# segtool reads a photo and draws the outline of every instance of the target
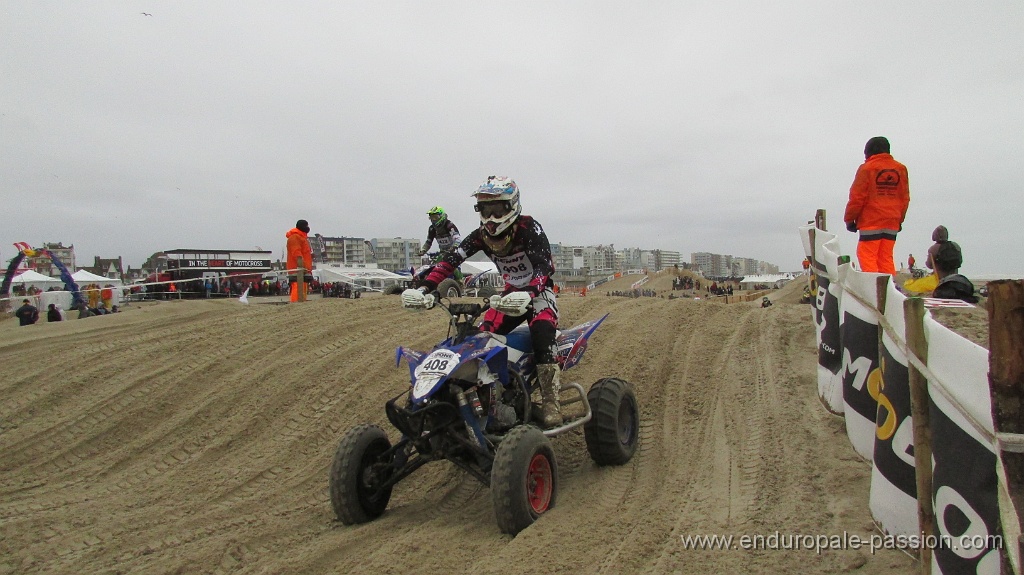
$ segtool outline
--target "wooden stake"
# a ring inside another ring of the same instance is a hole
[[[932,474],[931,463],[932,457],[930,423],[930,404],[927,378],[908,360],[908,370],[913,426],[914,449],[919,525],[920,531],[925,537],[925,541],[932,540],[934,516],[932,501]],[[926,365],[928,351],[928,345],[924,331],[924,301],[920,298],[909,298],[904,301],[905,325],[908,351]],[[927,575],[931,574],[931,548],[923,545],[919,550],[920,564],[920,574]]]
[[[997,433],[1024,434],[1024,280],[1000,280],[988,283],[989,351],[990,364],[989,373],[990,394],[994,427]],[[1024,546],[1019,535],[1023,531],[1019,515],[1024,508],[1024,453],[1017,453],[1001,450],[1000,455],[1010,502],[1010,509],[1000,509],[1002,532],[1008,536],[1002,551],[1002,572],[1009,573],[1012,566],[1008,565],[1007,547],[1013,545],[1018,563],[1024,555]]]
[[[887,302],[887,286],[891,276],[887,275],[876,277],[876,308],[880,315],[884,316]],[[877,369],[881,369],[881,363],[883,356],[883,344],[884,328],[880,320],[877,327],[878,339],[878,343],[877,356],[879,364]]]

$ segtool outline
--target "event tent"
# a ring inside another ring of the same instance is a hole
[[[751,289],[757,285],[769,285],[775,288],[781,288],[795,277],[791,274],[787,273],[785,274],[751,275],[747,276],[740,280],[741,286],[745,289]]]
[[[63,282],[59,279],[44,275],[32,270],[26,270],[13,277],[12,284],[38,287],[45,289],[56,286],[63,285]]]
[[[322,283],[342,282],[378,291],[390,285],[394,285],[404,281],[408,278],[383,269],[368,267],[361,267],[357,268],[345,267],[326,266],[313,269],[313,276]]]
[[[91,273],[84,269],[81,269],[72,274],[72,278],[78,283],[80,287],[84,284],[98,284],[102,286],[105,286],[109,284],[118,287],[122,287],[123,283],[120,279],[109,278]]]

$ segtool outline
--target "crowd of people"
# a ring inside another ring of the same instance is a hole
[[[608,296],[627,297],[631,298],[650,297],[659,297],[654,289],[638,289],[626,290],[622,290],[610,291],[605,294]]]
[[[672,280],[672,291],[687,290],[700,290],[701,286],[700,281],[688,276],[678,276]]]

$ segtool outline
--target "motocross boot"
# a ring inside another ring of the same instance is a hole
[[[560,376],[560,367],[556,364],[539,364],[537,368],[537,377],[542,399],[542,426],[548,429],[560,426],[563,421],[559,404]]]

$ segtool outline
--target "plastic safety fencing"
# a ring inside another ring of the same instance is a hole
[[[908,346],[904,302],[908,299],[897,290],[890,275],[860,272],[842,255],[836,236],[809,224],[800,228],[804,248],[817,279],[817,293],[812,303],[818,349],[818,394],[825,408],[844,418],[849,439],[856,452],[872,463],[869,505],[874,521],[889,535],[915,536],[920,534],[909,369],[911,365],[927,379],[929,426],[931,432],[933,533],[942,544],[931,548],[932,573],[999,573],[999,525],[997,444],[991,412],[988,351],[946,328],[925,313],[922,328],[927,346],[926,357],[916,357]],[[955,544],[967,538],[988,541],[988,545],[975,546]]]

